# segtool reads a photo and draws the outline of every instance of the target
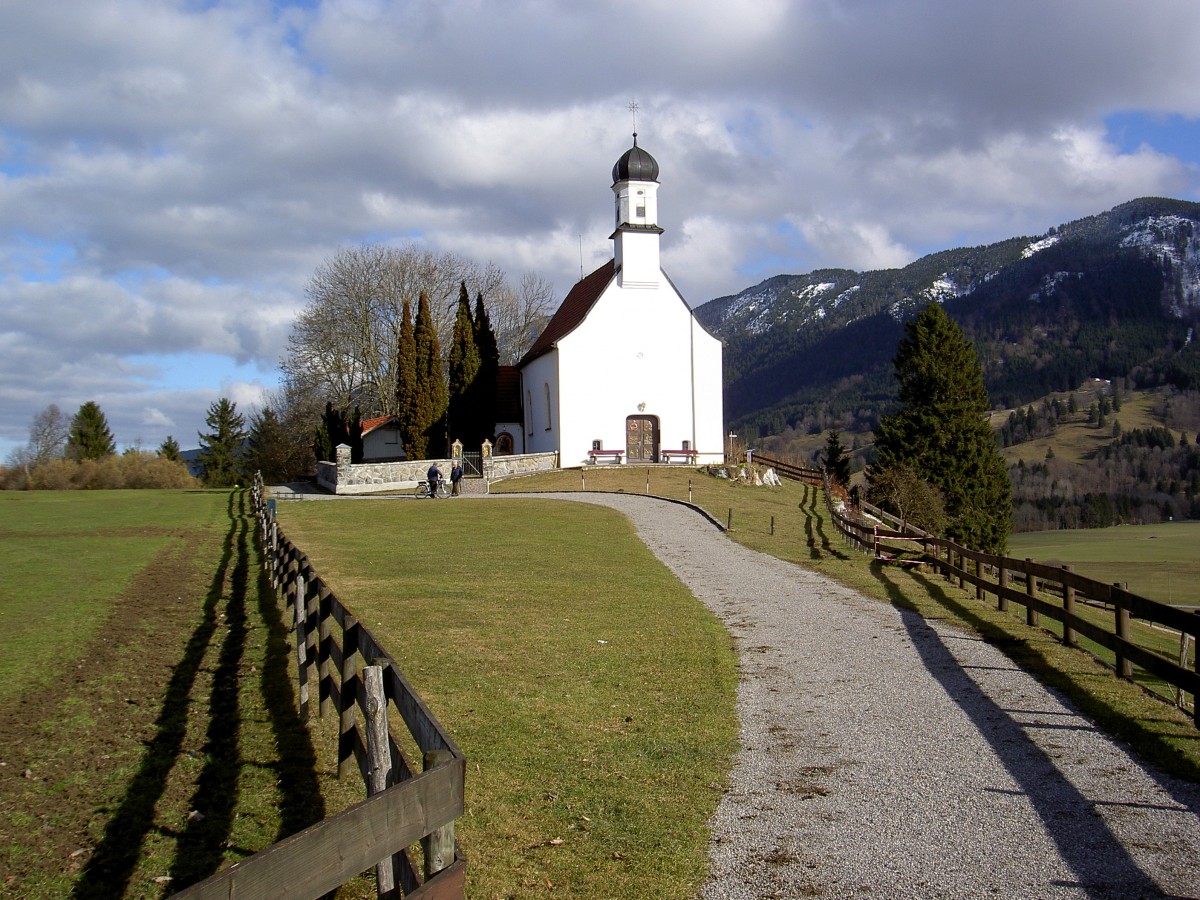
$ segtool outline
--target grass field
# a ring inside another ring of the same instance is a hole
[[[393,654],[401,669],[463,749],[468,759],[467,809],[456,830],[468,862],[470,896],[692,897],[707,871],[707,820],[714,811],[735,745],[736,662],[730,638],[718,621],[648,552],[624,517],[609,509],[515,498],[509,501],[424,503],[407,500],[282,504],[278,516],[285,533],[308,553],[319,573]]]
[[[306,731],[297,723],[284,629],[271,588],[262,579],[243,495],[224,492],[69,492],[0,493],[0,556],[5,574],[0,601],[0,861],[4,894],[28,898],[164,896],[323,817],[322,778]],[[325,778],[327,794],[339,790]]]
[[[280,521],[342,598],[378,636],[468,756],[467,807],[458,832],[468,855],[471,896],[694,896],[706,868],[708,817],[716,805],[736,742],[736,661],[727,632],[646,550],[623,517],[606,509],[512,497],[483,503],[392,500],[280,504]],[[0,493],[0,556],[9,579],[0,602],[0,791],[0,859],[5,891],[21,897],[160,897],[357,799],[362,789],[334,780],[330,723],[297,726],[286,631],[276,598],[261,577],[244,494],[197,492]],[[504,482],[496,491],[602,489],[694,500],[745,544],[825,573],[876,599],[969,627],[1069,696],[1104,727],[1169,772],[1200,782],[1200,748],[1191,719],[1116,678],[1103,665],[937,577],[885,567],[846,547],[828,521],[821,492],[792,482],[774,490],[737,485],[689,468],[596,467]],[[1083,566],[1119,558],[1161,568],[1163,548],[1186,565],[1190,526],[1167,526],[1168,532],[1125,549],[1033,548],[1013,552]],[[1125,539],[1141,530],[1122,528],[1080,536]],[[367,896],[370,879],[361,879],[342,896]]]
[[[1160,602],[1188,606],[1200,606],[1200,522],[1180,522],[1142,526],[1120,526],[1103,529],[1048,531],[1013,535],[1010,541],[1010,555],[1022,558],[1029,557],[1054,565],[1070,565],[1075,572],[1106,583],[1127,582],[1130,591]]]

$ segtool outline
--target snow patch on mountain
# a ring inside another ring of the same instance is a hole
[[[1022,250],[1022,258],[1029,258],[1037,253],[1050,247],[1057,243],[1060,239],[1060,234],[1048,235],[1031,243]]]
[[[1177,292],[1173,308],[1174,313],[1181,316],[1185,309],[1200,306],[1200,235],[1192,220],[1173,215],[1147,218],[1129,227],[1128,232],[1121,242],[1122,247],[1136,248],[1167,266]]]
[[[942,273],[931,285],[922,292],[922,296],[931,301],[942,303],[968,293],[970,289],[963,289],[946,273]]]

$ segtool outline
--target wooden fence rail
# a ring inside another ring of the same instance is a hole
[[[1200,652],[1193,653],[1193,669],[1182,664],[1186,651],[1177,660],[1133,642],[1129,622],[1134,619],[1179,631],[1182,641],[1196,644],[1200,631],[1200,611],[1189,611],[1133,594],[1122,584],[1108,584],[1076,574],[1068,567],[1050,566],[1033,561],[981,553],[908,525],[865,501],[859,511],[837,509],[832,502],[833,493],[823,471],[791,465],[758,454],[760,464],[773,466],[781,476],[824,485],[828,510],[837,530],[850,544],[883,560],[912,560],[927,565],[962,588],[974,586],[977,599],[994,596],[999,610],[1006,610],[1013,604],[1025,607],[1027,624],[1038,626],[1042,615],[1061,624],[1066,645],[1077,647],[1080,634],[1114,653],[1116,676],[1131,680],[1135,665],[1177,689],[1177,702],[1183,703],[1182,691],[1192,695],[1193,722],[1200,728]],[[1076,612],[1078,602],[1103,604],[1112,614],[1112,630],[1103,628]],[[881,528],[879,522],[891,525],[891,529]]]
[[[404,677],[389,654],[322,581],[303,552],[285,538],[262,494],[262,481],[256,478],[252,494],[265,565],[273,585],[285,596],[296,645],[300,716],[306,720],[310,714],[309,684],[316,670],[319,716],[339,716],[338,777],[352,776],[356,768],[367,789],[367,799],[238,863],[175,895],[188,900],[243,898],[318,898],[375,867],[379,897],[461,900],[465,890],[465,863],[454,842],[454,822],[464,811],[465,758]],[[412,740],[397,741],[388,726],[388,705],[395,709]],[[424,863],[419,867],[408,849],[420,841]],[[416,748],[421,760],[410,759],[401,744]]]

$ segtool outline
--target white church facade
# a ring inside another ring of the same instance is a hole
[[[637,145],[636,132],[633,145],[613,168],[616,220],[613,259],[578,282],[519,365],[523,417],[521,443],[526,453],[556,451],[563,468],[598,461],[627,464],[672,461],[711,463],[723,461],[722,347],[720,341],[707,332],[660,266],[657,194],[659,166],[652,156]]]

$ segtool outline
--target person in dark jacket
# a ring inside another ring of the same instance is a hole
[[[437,495],[437,490],[442,478],[441,472],[435,461],[429,468],[427,472],[427,480],[429,484],[431,499],[436,499]]]
[[[463,476],[463,470],[461,462],[456,461],[452,468],[450,477],[451,483],[451,496],[458,496],[460,492],[460,482]]]

